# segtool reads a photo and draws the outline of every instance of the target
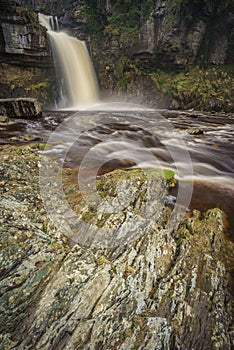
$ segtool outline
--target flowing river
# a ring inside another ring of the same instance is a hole
[[[188,184],[192,195],[187,208],[204,211],[210,208],[218,207],[224,210],[227,215],[229,224],[227,231],[228,237],[234,240],[233,196],[234,192],[234,149],[233,145],[234,125],[234,115],[205,113],[190,111],[152,110],[137,106],[129,105],[122,106],[117,104],[113,107],[108,105],[101,108],[77,112],[71,111],[45,111],[42,119],[32,120],[14,120],[11,124],[1,125],[2,144],[14,143],[19,144],[31,142],[50,142],[51,135],[56,134],[54,146],[45,152],[56,161],[63,162],[64,166],[78,170],[84,159],[88,157],[85,175],[88,179],[89,174],[95,173],[97,177],[103,173],[117,168],[148,167],[158,167],[175,171],[179,184]],[[178,192],[178,185],[171,193],[172,206]],[[65,124],[70,117],[72,124]]]

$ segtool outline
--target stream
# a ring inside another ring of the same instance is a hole
[[[94,175],[97,176],[117,168],[129,169],[135,167],[145,168],[154,166],[175,171],[178,184],[189,184],[192,194],[188,207],[191,210],[195,208],[203,212],[209,208],[218,207],[226,212],[228,220],[227,236],[234,241],[234,224],[233,209],[234,181],[233,177],[234,169],[234,149],[233,145],[234,125],[234,116],[230,114],[216,114],[191,111],[153,110],[141,108],[132,107],[128,110],[122,109],[86,110],[78,112],[70,111],[44,111],[42,118],[30,120],[14,119],[8,124],[1,124],[1,144],[25,144],[33,142],[45,143],[49,138],[49,144],[54,143],[53,147],[44,152],[55,160],[63,162],[64,166],[78,169],[86,157],[85,170],[86,181]],[[172,204],[178,193],[178,186],[170,192]],[[51,141],[51,136],[55,133],[56,137]]]

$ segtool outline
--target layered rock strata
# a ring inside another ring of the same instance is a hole
[[[5,117],[22,118],[31,118],[38,117],[42,115],[42,111],[41,106],[36,99],[30,98],[17,98],[15,99],[0,99],[0,115],[7,116]]]
[[[56,230],[52,221],[48,217],[42,202],[38,182],[40,158],[35,145],[17,148],[6,146],[2,148],[1,177],[1,202],[2,220],[1,229],[0,330],[0,349],[42,349],[46,350],[71,349],[150,349],[231,349],[231,301],[226,279],[224,226],[223,213],[217,209],[210,210],[203,215],[195,211],[184,220],[176,231],[165,229],[165,225],[171,210],[158,203],[160,214],[157,218],[152,217],[142,225],[142,210],[144,206],[146,181],[151,181],[158,189],[162,184],[162,178],[154,173],[146,180],[140,171],[116,171],[105,175],[97,182],[97,191],[105,199],[94,212],[81,196],[72,178],[72,170],[64,170],[64,188],[69,204],[78,217],[91,228],[95,225],[112,235],[113,231],[127,233],[126,227],[131,213],[136,236],[126,243],[118,244],[114,247],[100,248],[78,240],[72,245],[62,231]],[[125,204],[118,212],[107,215],[100,210],[106,201],[115,207],[118,200]],[[138,227],[142,227],[143,233],[138,236]]]

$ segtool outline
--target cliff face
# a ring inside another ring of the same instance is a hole
[[[137,96],[136,100],[141,102],[155,99],[155,85],[149,76],[151,72],[155,72],[159,69],[169,72],[187,71],[197,65],[201,67],[211,66],[220,67],[233,61],[233,6],[230,0],[223,3],[219,1],[164,1],[160,0],[144,1],[97,1],[86,0],[81,3],[77,2],[75,7],[71,5],[65,5],[65,11],[63,15],[60,14],[60,22],[76,36],[88,40],[92,49],[92,53],[98,74],[101,87],[107,91],[117,93],[121,91]]]
[[[180,8],[175,6],[172,1],[165,2],[161,0],[154,1],[154,6],[148,20],[143,24],[138,38],[131,51],[132,55],[142,55],[150,59],[150,55],[154,65],[168,67],[172,66],[180,68],[186,67],[189,65],[193,65],[202,61],[213,64],[223,64],[226,62],[229,42],[230,37],[227,29],[230,24],[231,18],[223,18],[225,11],[223,4],[218,8],[208,3],[199,4],[199,0],[196,5],[192,1],[185,6]]]
[[[37,11],[58,16],[60,27],[64,29],[80,39],[88,41],[101,87],[110,94],[115,93],[126,92],[131,96],[137,96],[136,100],[141,103],[155,100],[155,84],[149,75],[159,69],[172,72],[189,70],[196,65],[204,66],[209,65],[216,67],[233,62],[233,6],[230,0],[221,3],[217,0],[213,1],[166,1],[159,0],[129,1],[125,2],[106,0],[101,1],[93,0],[74,1],[19,0],[12,2],[11,11],[2,11],[1,16],[0,39],[0,60],[5,64],[1,68],[3,78],[0,98],[7,97],[22,96],[22,92],[33,96],[48,95],[44,87],[48,90],[48,84],[47,77],[51,75],[47,68],[52,66],[46,39],[45,31],[39,26],[37,18]],[[19,82],[21,76],[27,76],[27,89],[24,88],[25,81]],[[19,67],[20,75],[15,77],[15,66]],[[21,11],[21,8],[30,8],[34,10]],[[37,86],[40,82],[44,84],[42,88]]]
[[[1,43],[1,55],[3,60],[9,60],[8,55],[10,54],[11,63],[16,62],[19,64],[24,65],[39,66],[48,65],[48,53],[45,35],[45,33],[38,25],[36,17],[31,20],[35,21],[30,23],[30,22],[30,18],[21,16],[23,15],[18,15],[6,16],[1,19],[1,33],[0,37]],[[33,15],[37,15],[33,13]]]
[[[38,22],[37,13],[23,7],[15,6],[1,12],[0,19],[0,59],[1,63],[0,72],[1,76],[0,91],[0,98],[26,96],[30,96],[40,98],[45,101],[48,98],[46,89],[48,89],[48,76],[50,71],[53,66],[49,52],[46,37],[46,32],[44,28],[40,26]]]

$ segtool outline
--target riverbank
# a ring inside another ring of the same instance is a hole
[[[167,230],[164,226],[171,209],[167,207],[161,208],[161,215],[148,221],[147,225],[142,226],[141,211],[144,207],[144,197],[138,192],[148,186],[140,174],[122,171],[129,175],[114,176],[110,173],[103,176],[98,188],[100,194],[110,203],[115,203],[116,197],[124,191],[128,200],[124,208],[109,216],[91,211],[89,205],[83,205],[77,187],[72,180],[72,169],[64,169],[63,179],[66,196],[70,206],[88,226],[87,238],[95,225],[112,235],[118,226],[122,233],[127,233],[126,224],[135,226],[136,238],[117,246],[103,249],[75,242],[72,249],[70,239],[55,227],[45,211],[39,188],[39,168],[42,156],[38,152],[42,147],[36,144],[23,146],[6,145],[1,148],[1,193],[2,197],[1,252],[1,345],[2,349],[80,349],[98,346],[104,349],[129,349],[132,345],[136,348],[152,349],[155,344],[160,348],[174,349],[179,347],[201,349],[231,349],[231,335],[230,331],[231,313],[231,299],[227,284],[227,273],[231,267],[231,245],[224,239],[225,223],[223,213],[217,208],[202,214],[197,211],[190,212],[176,231]],[[159,176],[151,178],[153,182],[161,187]],[[143,235],[137,236],[137,227],[144,229]],[[126,179],[131,180],[131,186],[126,186]],[[117,185],[118,193],[114,193]]]

